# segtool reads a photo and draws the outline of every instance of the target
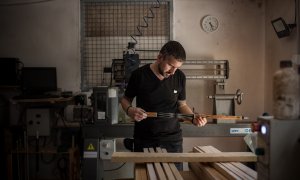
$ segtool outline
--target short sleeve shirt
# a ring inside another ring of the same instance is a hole
[[[132,74],[125,92],[125,96],[132,98],[136,97],[136,102],[137,106],[143,109],[148,112],[155,112],[176,113],[178,109],[178,100],[185,100],[186,96],[185,88],[186,78],[184,74],[181,70],[177,69],[174,74],[162,80],[159,80],[150,68],[150,63],[134,71]],[[176,141],[182,139],[180,125],[177,119],[169,118],[148,118],[139,122],[135,122],[134,134],[135,138],[139,138],[149,140],[153,139],[154,140],[158,139],[162,141]]]

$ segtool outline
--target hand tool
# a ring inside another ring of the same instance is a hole
[[[177,119],[186,118],[192,119],[194,118],[196,114],[189,114],[173,113],[155,112],[146,112],[147,116],[147,117],[151,117],[168,118],[179,118]],[[239,120],[248,119],[248,117],[243,116],[239,116],[221,115],[214,115],[200,114],[201,117],[209,119],[218,119],[235,120]]]

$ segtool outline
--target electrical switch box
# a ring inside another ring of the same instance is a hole
[[[44,108],[29,108],[31,109],[27,109],[26,113],[27,131],[28,136],[49,136],[50,134],[50,122],[51,116],[50,109]]]
[[[100,140],[100,158],[103,159],[111,159],[112,154],[116,151],[116,144],[115,139],[106,139],[104,140]]]

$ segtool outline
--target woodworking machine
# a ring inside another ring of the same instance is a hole
[[[265,117],[259,117],[258,120],[258,124],[255,130],[258,131],[257,143],[257,147],[255,151],[258,157],[257,168],[258,180],[263,180],[268,179],[275,180],[290,179],[288,180],[296,179],[300,179],[300,173],[299,169],[300,165],[300,120],[285,120],[269,119]]]

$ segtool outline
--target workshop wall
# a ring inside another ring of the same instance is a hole
[[[187,0],[183,1],[174,0],[173,25],[173,39],[181,41],[187,51],[188,59],[207,59],[211,60],[228,59],[230,64],[230,76],[225,87],[225,93],[235,93],[237,89],[241,89],[244,93],[243,105],[237,106],[236,113],[244,115],[254,119],[264,111],[272,112],[272,75],[279,66],[280,59],[290,59],[296,50],[295,33],[285,39],[278,39],[273,31],[270,20],[276,17],[282,16],[289,22],[293,22],[293,0],[284,1],[276,0],[272,1],[256,0]],[[61,0],[27,5],[6,6],[0,5],[0,21],[1,25],[0,34],[0,57],[19,57],[26,66],[56,66],[58,75],[58,86],[64,90],[80,91],[80,0],[74,1]],[[188,84],[188,102],[196,111],[209,114],[212,110],[212,102],[206,97],[213,94],[214,83],[202,80],[189,80]],[[200,26],[201,19],[208,14],[213,15],[218,18],[220,25],[217,31],[210,33],[204,32]]]
[[[213,1],[207,0],[188,0],[184,1],[174,1],[174,39],[181,41],[187,50],[188,58],[193,59],[199,59],[220,60],[225,59],[229,60],[230,71],[229,78],[226,82],[225,89],[225,94],[234,94],[237,89],[241,89],[244,94],[243,102],[240,106],[236,106],[236,114],[248,115],[251,119],[255,118],[263,112],[264,106],[263,98],[264,96],[264,71],[263,67],[264,61],[264,17],[265,13],[264,8],[264,1],[236,0],[217,0]],[[213,107],[209,104],[211,100],[207,99],[207,95],[214,95],[213,83],[206,81],[199,80],[188,82],[188,92],[188,100],[197,111],[203,113],[210,113]],[[206,15],[212,15],[219,19],[219,27],[216,31],[209,33],[203,31],[200,25],[201,19]]]
[[[290,59],[297,53],[295,30],[289,37],[278,39],[269,21],[278,17],[283,17],[288,23],[292,23],[294,19],[294,0],[173,0],[174,5],[172,29],[173,39],[181,42],[187,51],[188,59],[211,60],[217,60],[228,59],[230,64],[230,76],[225,85],[225,92],[230,94],[235,93],[238,88],[244,92],[243,102],[240,106],[236,106],[236,113],[244,115],[254,119],[265,111],[272,113],[272,76],[279,67],[279,60]],[[42,3],[36,3],[28,5],[21,5],[7,6],[0,2],[0,57],[18,57],[27,66],[57,66],[58,80],[58,86],[63,90],[80,91],[80,0],[55,0]],[[190,80],[187,83],[187,99],[189,103],[198,113],[212,113],[212,102],[206,97],[214,92],[214,81]],[[221,139],[199,138],[186,138],[184,143],[185,147],[184,151],[189,151],[193,145],[216,145],[220,149],[226,151],[244,149],[243,143],[240,138]],[[217,31],[208,34],[202,30],[200,25],[201,19],[206,15],[212,15],[218,18],[220,25]]]
[[[50,67],[52,66],[57,68],[58,83],[58,87],[64,90],[72,90],[76,92],[80,90],[80,12],[80,1],[78,0],[70,1],[66,0],[52,1],[46,1],[39,3],[32,3],[26,4],[27,1],[6,1],[10,4],[16,4],[14,5],[5,5],[5,1],[0,3],[0,22],[1,26],[0,31],[0,57],[18,57],[23,62],[25,66],[42,66]]]
[[[238,0],[233,1],[225,0],[218,0],[214,1],[204,0],[201,1],[191,0],[182,1],[174,0],[173,39],[180,41],[185,47],[187,51],[189,59],[228,59],[230,64],[230,77],[225,88],[227,93],[235,93],[239,87],[245,94],[244,102],[241,106],[237,108],[237,114],[242,114],[254,118],[263,110],[263,69],[264,39],[264,9],[261,1]],[[0,56],[5,57],[19,57],[26,66],[56,66],[58,75],[58,86],[64,90],[80,91],[80,8],[79,1],[71,1],[61,0],[27,5],[7,6],[0,6],[0,21],[3,28],[0,29]],[[212,102],[206,97],[213,94],[214,83],[201,80],[192,80],[188,82],[188,100],[191,105],[196,111],[206,113],[211,113],[212,109]],[[206,33],[201,29],[200,24],[201,18],[208,14],[214,15],[219,19],[220,25],[219,29],[215,32],[211,33]]]
[[[281,17],[289,24],[293,24],[295,20],[294,21],[295,15],[295,0],[279,1],[281,0],[268,0],[266,4],[267,8],[266,9],[265,23],[266,21],[265,30],[265,34],[266,38],[265,43],[265,65],[264,70],[265,74],[264,87],[265,94],[264,98],[265,110],[267,112],[273,112],[272,106],[273,100],[273,76],[275,72],[279,69],[279,63],[281,60],[295,60],[295,55],[299,54],[300,51],[297,43],[299,43],[299,36],[297,39],[297,30],[295,27],[291,32],[290,36],[279,39],[276,34],[271,24],[271,20],[277,19],[277,18]],[[294,62],[294,64],[298,63],[299,66],[300,60]],[[299,27],[299,23],[297,26]]]

